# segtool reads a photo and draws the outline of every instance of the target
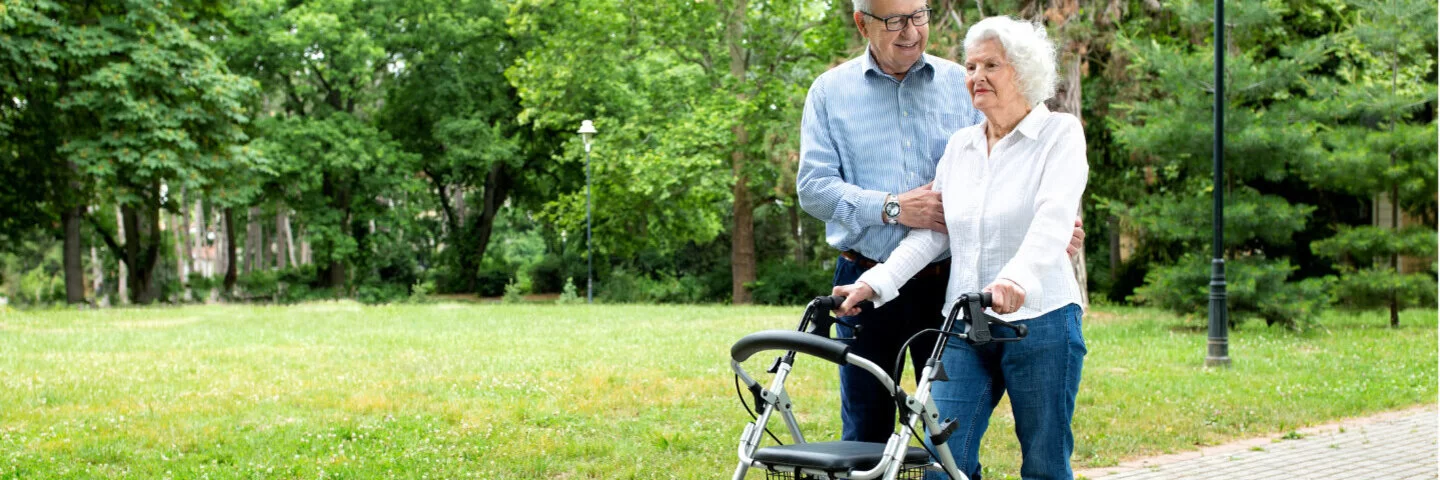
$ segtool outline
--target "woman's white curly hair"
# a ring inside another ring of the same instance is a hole
[[[1023,96],[1032,107],[1052,98],[1056,92],[1056,49],[1043,25],[1018,20],[1005,16],[995,16],[984,19],[970,27],[963,42],[967,53],[984,41],[997,40],[1004,51],[1007,60],[1015,69],[1016,79]]]

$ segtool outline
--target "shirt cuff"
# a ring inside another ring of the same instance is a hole
[[[889,193],[881,191],[869,190],[861,192],[857,203],[856,212],[858,215],[857,223],[863,227],[879,225],[884,225],[883,212],[883,207],[885,200]]]
[[[997,279],[1006,279],[1012,281],[1022,289],[1027,303],[1033,298],[1037,298],[1041,293],[1041,286],[1038,278],[1027,269],[1016,265],[1006,265],[997,276]]]
[[[874,293],[869,300],[878,308],[882,306],[889,301],[895,299],[898,295],[898,289],[893,283],[890,278],[881,271],[881,265],[868,270],[856,280],[857,283],[863,282],[870,286]]]

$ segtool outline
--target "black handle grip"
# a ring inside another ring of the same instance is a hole
[[[838,309],[843,303],[847,297],[843,295],[819,296],[813,301],[813,305],[821,310],[830,311]],[[863,311],[873,308],[873,303],[868,300],[864,300],[854,305]]]
[[[842,304],[847,297],[843,295],[818,296],[813,301],[815,306],[823,310],[835,310]]]

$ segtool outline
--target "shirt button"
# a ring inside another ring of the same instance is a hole
[[[902,115],[908,117],[908,111],[904,111],[906,112],[902,112]]]
[[[905,147],[907,147],[907,148],[911,146],[911,142],[908,140],[906,140],[905,143]]]

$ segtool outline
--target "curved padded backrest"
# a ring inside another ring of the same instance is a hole
[[[744,362],[756,353],[768,350],[791,350],[825,359],[838,364],[845,364],[849,346],[837,341],[817,335],[791,330],[767,330],[747,335],[733,345],[731,351],[732,359],[737,362]]]

